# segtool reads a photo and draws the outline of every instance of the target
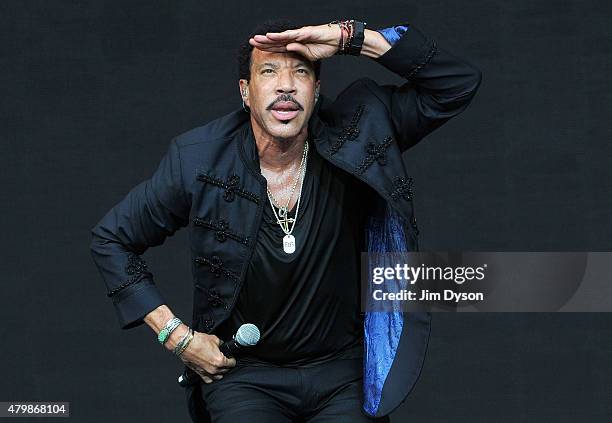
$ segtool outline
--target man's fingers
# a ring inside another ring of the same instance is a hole
[[[267,39],[268,39],[274,42],[280,41],[282,40],[283,41],[292,40],[297,38],[297,35],[295,35],[287,33],[267,33],[266,35]]]
[[[301,28],[300,29],[288,30],[281,32],[269,32],[265,35],[270,39],[275,40],[282,40],[297,39],[306,35],[305,30]]]
[[[222,343],[221,339],[219,338],[215,335],[208,335],[210,340],[212,341],[212,343],[218,346]]]
[[[308,49],[302,44],[300,43],[290,43],[286,45],[286,49],[287,51],[291,51],[299,53],[305,56],[307,56]]]
[[[252,46],[260,50],[266,51],[269,52],[279,52],[283,53],[288,51],[286,47],[287,46],[281,45],[283,46],[273,46],[257,43],[251,43]]]
[[[261,50],[269,52],[278,53],[285,53],[289,51],[285,48],[287,47],[261,47],[263,48],[256,47],[259,48]]]
[[[212,364],[218,369],[223,368],[230,368],[235,366],[236,364],[236,359],[232,357],[231,359],[227,357],[221,353],[220,356],[216,357]]]
[[[263,44],[279,45],[282,44],[287,43],[283,41],[285,40],[274,40],[269,38],[264,35],[255,35],[252,39],[257,42]]]
[[[234,367],[236,364],[236,358],[229,358],[225,356],[219,351],[219,352],[215,354],[213,358],[204,365],[204,370],[210,374],[214,374],[224,372],[228,369]]]
[[[230,367],[224,367],[212,365],[205,365],[203,369],[205,373],[209,375],[222,374],[227,373],[232,368]]]
[[[265,42],[260,42],[252,38],[249,40],[249,44],[253,46],[263,50],[267,50],[273,48],[285,48],[287,42],[275,42],[271,43]]]
[[[201,375],[201,377],[205,383],[209,384],[216,380],[219,380],[223,378],[223,375],[212,375],[212,377]]]

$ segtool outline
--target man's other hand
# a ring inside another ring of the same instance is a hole
[[[227,372],[237,364],[235,358],[228,358],[220,351],[219,347],[222,342],[217,336],[194,331],[194,337],[180,357],[187,367],[189,367],[201,376],[205,383],[210,383],[223,377],[223,374]]]

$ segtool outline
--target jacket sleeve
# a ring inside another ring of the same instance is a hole
[[[388,51],[374,60],[393,72],[407,80],[402,86],[380,85],[373,82],[368,85],[388,108],[397,132],[400,149],[404,151],[418,143],[421,139],[450,119],[465,110],[477,91],[482,79],[481,71],[473,65],[447,52],[438,46],[436,41],[428,38],[412,24],[405,23],[400,25],[406,29]]]
[[[146,314],[165,303],[153,280],[153,277],[141,255],[150,247],[162,244],[167,237],[173,235],[175,231],[188,224],[190,208],[183,184],[179,149],[174,139],[153,175],[136,186],[97,223],[91,230],[90,252],[107,288],[107,296],[111,298],[122,329],[128,329],[141,325]]]

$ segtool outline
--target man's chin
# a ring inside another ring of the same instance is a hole
[[[297,136],[300,132],[302,124],[296,119],[292,119],[288,121],[282,121],[274,120],[269,124],[268,128],[271,135],[279,138],[284,137],[289,138]]]
[[[299,135],[299,131],[286,131],[288,132],[282,131],[275,131],[269,134],[274,138],[274,139],[282,141],[284,140],[287,141],[293,140]]]

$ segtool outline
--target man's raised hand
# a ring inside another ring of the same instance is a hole
[[[311,61],[315,61],[333,56],[338,51],[341,35],[341,31],[338,25],[332,25],[325,24],[314,26],[307,26],[275,33],[271,32],[261,35],[256,35],[248,41],[254,47],[264,51],[275,52],[296,52],[302,55]]]

